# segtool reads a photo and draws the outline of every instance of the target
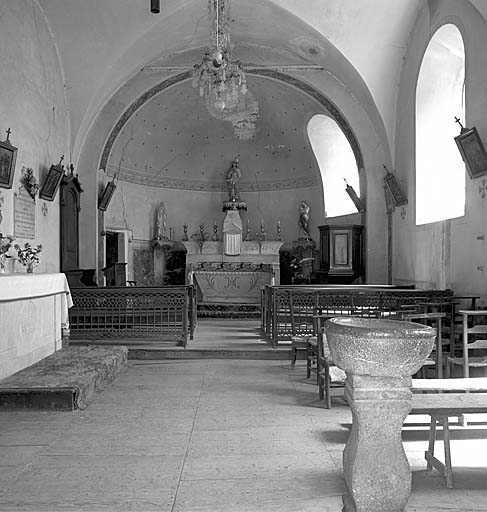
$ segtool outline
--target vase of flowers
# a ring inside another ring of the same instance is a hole
[[[0,232],[0,273],[5,273],[6,259],[11,257],[7,254],[12,245],[14,238],[8,235],[4,235]]]
[[[17,252],[18,259],[26,268],[28,273],[33,273],[33,269],[39,265],[39,258],[38,254],[42,251],[42,245],[38,244],[36,248],[29,243],[25,243],[23,248],[16,244],[14,247]]]

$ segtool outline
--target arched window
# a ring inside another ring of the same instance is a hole
[[[462,216],[465,214],[465,166],[453,139],[460,133],[459,125],[454,122],[455,115],[464,120],[464,94],[465,56],[463,40],[457,27],[450,24],[441,27],[431,39],[424,55],[418,78],[416,93],[416,224],[419,225]]]
[[[356,213],[357,209],[346,192],[346,185],[344,180],[353,187],[356,193],[360,196],[359,177],[355,157],[349,142],[335,121],[327,116],[319,114],[312,117],[307,126],[309,140],[321,172],[324,194],[325,217],[332,217]]]

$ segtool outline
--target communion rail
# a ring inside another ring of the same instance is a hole
[[[111,340],[149,343],[172,342],[186,347],[188,338],[192,340],[196,321],[196,303],[194,286],[136,287],[93,287],[71,288],[73,307],[69,310],[71,340]]]
[[[413,309],[422,304],[437,305],[443,308],[452,302],[453,296],[453,290],[423,290],[385,285],[313,285],[275,286],[267,285],[262,288],[261,303],[261,326],[266,336],[274,346],[296,335],[312,334],[313,328],[313,314],[318,309],[332,316],[359,314],[361,316],[369,316],[374,317],[385,316],[401,311],[409,307]]]

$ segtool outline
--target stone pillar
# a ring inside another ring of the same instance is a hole
[[[351,432],[343,454],[343,469],[347,490],[343,498],[344,512],[401,512],[405,510],[411,489],[411,470],[403,447],[401,435],[403,422],[411,408],[411,376],[418,371],[432,350],[435,340],[435,330],[424,325],[407,322],[350,317],[332,319],[326,323],[326,335],[334,363],[346,372],[346,397],[352,410],[353,423]]]

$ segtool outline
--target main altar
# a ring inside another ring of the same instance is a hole
[[[201,248],[196,241],[183,242],[187,250],[186,261],[186,270],[187,282],[195,284],[197,289],[199,304],[226,305],[232,304],[239,305],[260,305],[261,287],[267,284],[279,284],[279,250],[282,245],[282,241],[245,241],[241,242],[239,255],[225,255],[223,242],[206,241]]]
[[[204,231],[203,223],[200,227],[200,233],[191,240],[182,240],[186,250],[186,283],[196,284],[198,305],[206,306],[220,306],[228,308],[232,306],[256,306],[260,305],[262,287],[267,284],[279,284],[279,250],[283,243],[279,240],[268,240],[262,222],[260,231],[255,240],[251,240],[249,231],[243,236],[243,225],[240,212],[247,209],[247,203],[240,198],[239,183],[241,174],[237,157],[232,163],[226,177],[228,192],[228,200],[223,202],[223,210],[225,217],[223,224],[223,241],[219,240],[216,224],[211,241]]]

